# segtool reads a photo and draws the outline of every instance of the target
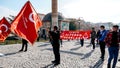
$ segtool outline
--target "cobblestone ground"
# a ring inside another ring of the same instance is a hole
[[[71,41],[65,41],[63,42],[63,46],[60,48],[61,52],[60,50],[61,56],[61,64],[55,67],[51,63],[52,60],[54,60],[54,56],[52,51],[52,47],[50,43],[48,42],[37,42],[33,45],[35,46],[30,46],[28,47],[28,51],[26,52],[17,52],[20,50],[21,46],[21,44],[8,45],[4,46],[0,46],[0,68],[106,68],[107,60],[107,55],[108,57],[107,51],[107,47],[106,50],[106,57],[104,62],[102,62],[100,58],[100,54],[99,45],[96,45],[96,49],[94,50],[93,51],[91,44],[90,46],[89,40],[87,40],[85,41],[85,45],[82,47],[80,46],[79,41],[75,40]],[[117,67],[118,68],[120,68],[120,62],[118,62]]]

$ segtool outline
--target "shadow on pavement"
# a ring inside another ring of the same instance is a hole
[[[92,46],[94,45],[90,44],[85,47],[94,47]],[[99,47],[99,44],[95,44],[95,47]]]
[[[50,45],[50,43],[44,43],[46,44],[42,44],[39,46],[37,47],[44,47]]]
[[[46,65],[45,67],[40,67],[43,68],[53,68],[57,66],[53,66],[55,65],[51,63],[51,64]]]
[[[90,52],[84,55],[81,59],[84,59],[90,57],[91,55],[94,51],[95,50],[91,50]]]
[[[12,55],[19,53],[21,52],[15,52],[13,53],[9,53],[5,54],[2,56],[1,57]]]
[[[66,51],[60,50],[60,52],[65,53],[76,55],[81,56],[85,54],[82,53],[77,53],[69,51]],[[50,48],[45,49],[43,50],[48,50],[52,51],[54,49]]]
[[[81,48],[81,46],[75,48],[69,49],[73,51],[76,50],[77,50]]]
[[[96,63],[92,68],[103,68],[103,62],[105,62],[101,60],[103,59],[99,59]]]
[[[85,47],[91,47],[93,45],[91,44],[90,44]]]
[[[74,46],[79,45],[80,45],[80,42],[76,42]]]

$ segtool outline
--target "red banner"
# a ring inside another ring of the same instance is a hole
[[[62,31],[60,37],[60,38],[65,40],[70,39],[74,40],[75,39],[89,39],[90,37],[90,31]]]

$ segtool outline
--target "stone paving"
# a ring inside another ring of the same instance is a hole
[[[54,57],[51,44],[48,42],[36,42],[34,45],[34,46],[29,45],[28,50],[27,52],[17,52],[20,50],[21,46],[21,44],[5,45],[1,45],[0,48],[0,68],[106,68],[107,60],[108,56],[107,49],[106,47],[106,55],[105,60],[103,63],[100,58],[100,54],[99,45],[96,45],[96,49],[94,50],[93,51],[92,47],[89,42],[90,42],[89,40],[85,40],[85,44],[82,48],[81,46],[77,40],[72,40],[74,41],[64,41],[62,47],[60,48],[61,58],[61,64],[55,67],[53,66],[55,65],[51,64],[51,61],[54,60]],[[118,62],[116,68],[120,68],[120,62]]]

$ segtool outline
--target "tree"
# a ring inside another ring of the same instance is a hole
[[[71,21],[69,26],[69,30],[76,30],[77,28],[76,23],[75,25],[75,21]]]

